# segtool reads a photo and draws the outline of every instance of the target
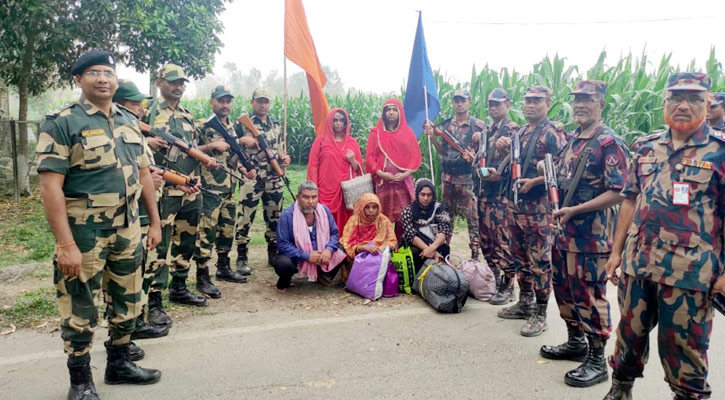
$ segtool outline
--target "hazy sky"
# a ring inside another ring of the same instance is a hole
[[[353,87],[360,90],[380,93],[400,90],[407,76],[417,20],[416,10],[421,10],[431,66],[455,81],[469,81],[474,63],[479,68],[486,64],[497,69],[505,66],[526,73],[546,55],[558,54],[579,67],[582,74],[593,65],[602,49],[606,50],[611,64],[630,51],[638,57],[645,48],[650,61],[656,64],[664,53],[672,52],[672,62],[685,66],[694,58],[698,68],[703,68],[711,46],[715,45],[720,62],[725,62],[725,2],[712,0],[688,2],[666,0],[652,1],[627,0],[587,1],[556,0],[551,1],[513,0],[499,2],[454,0],[372,0],[356,1],[334,0],[303,0],[311,32],[321,64],[338,71],[346,89]],[[224,62],[235,62],[240,70],[245,72],[254,67],[262,71],[263,77],[273,70],[283,71],[283,24],[284,0],[251,1],[235,0],[221,16],[225,29],[221,37],[224,46],[216,59],[215,72],[222,75]],[[118,75],[133,78],[143,91],[148,89],[148,78],[125,68]],[[301,70],[288,61],[288,76]],[[698,5],[687,9],[686,4]]]

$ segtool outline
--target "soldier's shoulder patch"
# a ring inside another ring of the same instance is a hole
[[[510,120],[504,125],[510,130],[515,130],[519,129],[520,125],[517,123],[511,120]]]
[[[75,102],[71,102],[63,105],[57,109],[50,112],[46,114],[46,118],[47,118],[56,119],[54,118],[65,116],[70,114],[71,110],[72,107],[78,103]]]
[[[550,121],[551,125],[558,131],[565,131],[565,127],[563,123],[559,121]]]

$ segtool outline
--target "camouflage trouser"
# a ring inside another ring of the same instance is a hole
[[[609,361],[615,373],[621,378],[632,379],[643,376],[643,371],[649,355],[649,332],[659,324],[657,339],[660,358],[665,374],[665,378],[674,392],[685,398],[705,399],[710,397],[711,389],[707,382],[708,366],[707,352],[712,328],[713,312],[708,293],[677,288],[642,279],[637,279],[626,274],[621,274],[619,286],[618,299],[621,311],[621,318],[616,331],[617,337],[615,351]]]
[[[82,356],[90,351],[94,333],[98,328],[98,302],[102,291],[106,305],[106,318],[109,322],[109,330],[111,345],[120,345],[128,343],[135,328],[135,320],[141,312],[141,303],[142,279],[141,266],[143,254],[140,225],[137,221],[129,227],[114,229],[95,229],[84,226],[71,225],[71,230],[75,241],[82,254],[82,264],[80,276],[74,277],[63,275],[57,267],[54,268],[54,281],[57,292],[58,307],[61,320],[61,335],[64,341],[65,353],[72,356]]]
[[[236,238],[238,247],[242,245],[246,246],[250,240],[249,232],[255,216],[258,205],[261,197],[263,204],[263,214],[267,228],[265,234],[265,238],[268,244],[276,247],[276,230],[282,209],[283,191],[283,186],[279,179],[268,179],[263,181],[259,178],[255,181],[245,180],[240,187],[239,204],[237,218],[237,227]]]
[[[509,214],[508,225],[510,232],[512,256],[516,270],[520,272],[522,280],[532,282],[538,303],[547,302],[551,291],[551,264],[552,234],[550,226],[551,220],[550,214],[531,214],[515,213],[509,206]]]
[[[606,272],[604,267],[609,254],[568,252],[557,249],[552,249],[552,257],[553,289],[562,319],[580,326],[586,333],[608,339],[611,330],[610,307],[606,295]]]
[[[448,208],[453,223],[456,217],[461,214],[466,218],[469,236],[469,245],[473,251],[480,249],[478,213],[478,204],[477,197],[473,189],[473,184],[454,184],[444,181],[442,183],[441,195],[443,202]]]
[[[480,239],[482,252],[486,260],[493,269],[497,268],[503,271],[507,277],[512,278],[516,275],[516,271],[513,262],[510,246],[510,234],[507,224],[507,219],[508,209],[507,200],[504,199],[499,202],[490,202],[482,198],[480,202],[479,217]]]
[[[153,276],[150,289],[151,292],[163,290],[168,287],[170,270],[171,275],[185,279],[187,278],[191,260],[196,243],[197,228],[201,219],[202,195],[168,196],[165,192],[159,203],[159,208],[162,238],[158,246],[148,254],[148,269],[144,276]]]
[[[194,254],[194,258],[197,262],[204,264],[210,260],[215,244],[217,249],[217,253],[227,253],[230,251],[234,237],[236,208],[232,193],[224,193],[217,196],[204,193],[203,200],[202,215]]]

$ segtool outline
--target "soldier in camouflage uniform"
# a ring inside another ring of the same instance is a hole
[[[152,274],[146,274],[147,249],[145,247],[142,268],[144,275],[141,300],[142,312],[136,320],[136,327],[132,335],[132,339],[141,339],[162,337],[167,335],[169,331],[169,326],[162,325],[158,326],[145,323],[144,310],[148,304],[148,292],[153,276]],[[132,81],[118,79],[118,88],[113,97],[113,101],[120,107],[126,108],[139,119],[143,117],[145,110],[142,102],[145,98]],[[142,202],[139,202],[139,219],[142,233],[141,237],[142,243],[145,239],[148,232],[150,219],[147,212]],[[163,184],[163,170],[151,168],[150,172],[154,185],[156,200],[157,202],[161,196],[161,188]],[[149,147],[147,138],[144,148],[146,154],[149,160],[153,160],[153,153]],[[156,138],[148,138],[151,140],[163,140]]]
[[[169,286],[169,298],[172,302],[197,306],[207,306],[206,299],[191,292],[186,285],[191,259],[195,248],[197,229],[201,217],[202,199],[198,192],[198,187],[176,186],[167,182],[163,188],[163,195],[159,203],[162,231],[162,239],[155,254],[149,254],[149,273],[155,274],[149,293],[149,321],[156,325],[168,325],[172,322],[164,312],[161,301],[161,290]],[[174,136],[182,139],[192,145],[197,143],[200,133],[192,114],[180,105],[180,100],[183,95],[188,80],[182,68],[174,64],[167,64],[159,70],[156,84],[160,91],[161,99],[154,99],[143,120],[151,126],[151,137],[157,129],[165,129]],[[193,177],[198,175],[199,162],[176,148],[164,143],[156,150],[155,163]],[[208,295],[212,297],[216,288],[210,288]],[[171,284],[168,283],[169,270],[172,276]],[[216,160],[212,159],[213,163],[210,167],[216,167]],[[208,149],[200,148],[203,152]]]
[[[494,122],[485,129],[481,141],[486,140],[485,153],[479,152],[478,156],[479,166],[481,157],[484,161],[485,175],[478,169],[476,174],[477,192],[480,202],[479,215],[479,223],[481,247],[486,260],[491,267],[498,281],[496,294],[488,301],[492,304],[499,305],[513,301],[513,290],[516,273],[510,248],[510,237],[507,225],[508,203],[508,188],[501,184],[501,176],[507,173],[507,169],[510,164],[510,157],[497,150],[495,145],[500,137],[509,137],[521,127],[507,117],[510,106],[510,99],[506,91],[501,88],[495,88],[488,96],[489,115]]]
[[[202,184],[207,190],[203,195],[203,204],[202,217],[194,257],[201,270],[208,271],[206,264],[209,260],[216,244],[218,256],[216,278],[230,282],[243,283],[247,281],[246,276],[233,272],[230,267],[229,253],[234,239],[236,208],[233,196],[236,183],[231,176],[220,170],[205,170],[201,172]],[[223,165],[228,165],[234,172],[240,167],[236,165],[229,165],[232,160],[230,147],[218,129],[223,129],[230,138],[237,141],[237,136],[228,115],[231,109],[234,96],[223,86],[218,86],[212,91],[210,103],[214,114],[208,118],[204,125],[201,141],[205,143],[215,143],[219,148],[210,153]],[[255,179],[256,171],[252,170],[246,175],[250,179]],[[204,279],[208,279],[208,273]]]
[[[522,176],[518,182],[519,203],[514,202],[513,192],[509,196],[508,225],[511,237],[511,249],[516,270],[522,274],[520,283],[521,289],[519,303],[498,312],[498,317],[510,319],[528,319],[521,329],[521,335],[529,337],[538,335],[548,328],[546,321],[546,312],[551,289],[551,256],[552,238],[550,209],[543,178],[538,176],[537,162],[544,159],[547,153],[558,154],[567,142],[563,124],[549,120],[546,116],[551,105],[551,89],[543,86],[532,86],[525,94],[524,113],[528,123],[518,131],[521,146],[520,157]],[[505,144],[511,144],[511,138],[499,138],[497,147],[505,150]],[[512,186],[510,181],[505,185]]]
[[[706,118],[709,124],[712,129],[718,131],[720,135],[725,135],[725,93],[721,92],[714,92],[710,94],[710,100],[711,104],[707,112]]]
[[[606,275],[604,266],[611,250],[612,225],[614,221],[613,206],[620,203],[622,199],[619,193],[622,189],[629,159],[629,152],[624,141],[602,123],[601,116],[604,108],[607,83],[600,81],[579,81],[571,93],[574,97],[572,107],[575,121],[579,126],[570,137],[567,146],[558,158],[557,178],[562,201],[561,208],[552,215],[563,229],[555,231],[555,247],[552,252],[553,288],[560,313],[566,324],[568,332],[568,340],[563,344],[556,346],[542,346],[540,353],[543,358],[559,360],[584,361],[579,367],[565,374],[565,383],[577,387],[588,387],[608,379],[604,350],[611,328],[609,303],[606,297]]]
[[[248,275],[252,272],[248,262],[248,244],[250,240],[249,232],[261,197],[262,202],[264,219],[267,226],[265,237],[267,242],[268,262],[271,267],[277,254],[276,230],[282,209],[283,191],[283,183],[281,178],[275,174],[264,151],[259,148],[257,141],[251,131],[236,122],[235,129],[240,138],[239,143],[243,145],[257,173],[256,179],[245,179],[240,188],[236,238],[237,243],[238,257],[236,265],[237,272],[244,275]],[[270,104],[272,97],[269,91],[263,88],[257,88],[253,93],[251,103],[253,111],[250,117],[260,135],[264,135],[283,166],[288,166],[291,160],[289,156],[282,154],[282,134],[280,124],[269,115]]]
[[[666,380],[678,400],[710,398],[711,388],[707,382],[708,366],[707,351],[713,324],[712,294],[725,292],[725,277],[723,273],[723,219],[725,215],[725,141],[712,133],[711,127],[704,123],[711,79],[703,73],[676,73],[669,78],[664,103],[664,114],[669,130],[639,139],[633,146],[634,156],[622,193],[625,198],[621,206],[611,255],[605,266],[608,278],[614,278],[615,270],[623,263],[618,296],[621,311],[615,350],[609,361],[613,369],[612,387],[605,400],[631,399],[631,391],[635,378],[641,377],[648,358],[650,330],[658,326],[658,349]]]
[[[480,248],[479,228],[477,206],[478,202],[474,187],[472,162],[481,132],[486,128],[484,122],[471,116],[469,110],[471,103],[471,98],[468,90],[462,88],[455,91],[453,95],[453,104],[456,113],[455,117],[450,118],[441,123],[438,128],[449,133],[456,138],[469,153],[463,154],[455,150],[445,141],[441,142],[433,137],[434,131],[432,126],[426,124],[425,133],[429,136],[441,159],[442,172],[441,177],[442,183],[441,196],[444,204],[448,207],[452,220],[461,214],[466,218],[469,236],[469,245],[471,249],[472,258],[478,259]]]
[[[61,330],[71,381],[68,399],[98,399],[90,370],[90,352],[94,333],[99,328],[97,299],[102,291],[106,305],[110,338],[105,344],[109,356],[104,381],[109,384],[129,383],[148,384],[157,382],[161,375],[160,371],[140,368],[129,359],[130,337],[141,308],[139,301],[141,291],[143,246],[138,218],[138,205],[141,198],[149,212],[150,226],[146,244],[153,249],[160,239],[160,222],[155,203],[153,185],[149,172],[149,161],[144,152],[144,142],[137,119],[129,112],[112,104],[112,97],[117,88],[114,57],[109,52],[91,51],[81,56],[70,71],[83,94],[80,100],[48,115],[38,139],[37,147],[40,190],[48,222],[57,242],[54,264],[54,278],[61,321]]]

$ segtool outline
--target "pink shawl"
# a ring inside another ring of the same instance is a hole
[[[318,249],[313,249],[311,240],[304,214],[301,211],[296,201],[293,206],[293,233],[296,246],[303,251],[309,253],[316,250],[323,250],[329,241],[330,237],[329,220],[322,204],[318,204],[315,210],[315,219],[316,237]],[[306,260],[300,262],[299,273],[303,276],[307,276],[309,281],[317,281],[317,265]],[[333,252],[328,265],[321,265],[320,268],[325,272],[329,272],[346,258],[346,254],[338,249]]]

